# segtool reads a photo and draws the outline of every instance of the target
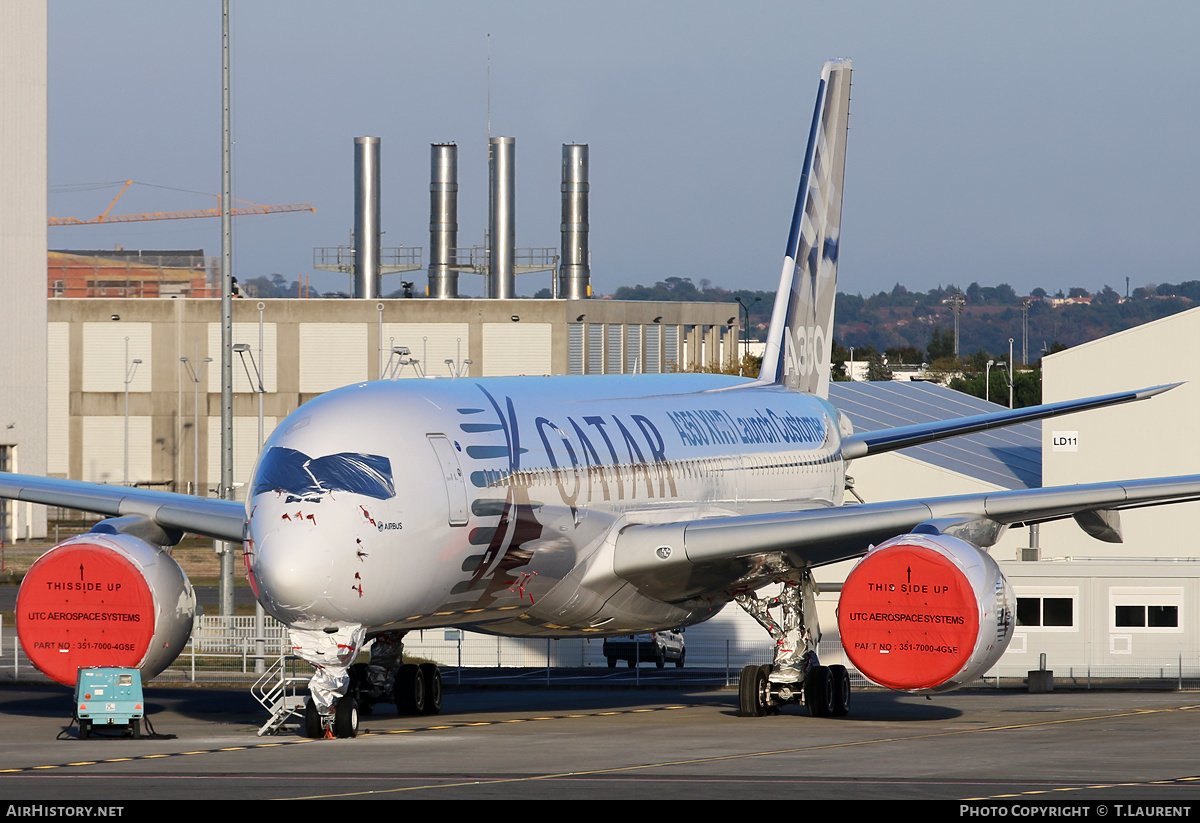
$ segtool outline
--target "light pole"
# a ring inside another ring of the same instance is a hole
[[[1009,397],[1009,408],[1012,409],[1014,405],[1013,367],[1013,338],[1009,338],[1009,348],[1008,375]]]
[[[1002,367],[1006,365],[1003,361],[997,363],[993,360],[988,360],[986,364],[985,373],[985,401],[990,402],[990,370],[994,365]]]
[[[961,292],[956,292],[949,300],[953,311],[955,320],[954,335],[954,355],[957,360],[960,357],[959,332],[959,322],[962,309],[966,301]]]
[[[743,328],[743,350],[742,361],[744,361],[748,352],[748,343],[749,319],[750,307],[761,301],[761,297],[755,297],[748,306],[740,297],[735,297],[735,301],[738,303],[745,315],[746,319]],[[741,366],[738,373],[741,374]]]
[[[1023,347],[1022,345],[1023,356],[1022,361],[1024,365],[1028,365],[1028,314],[1032,304],[1032,300],[1027,299],[1021,302],[1022,316],[1022,331]]]
[[[191,360],[184,356],[179,359],[185,366],[194,385],[194,416],[193,429],[194,451],[193,465],[194,471],[194,483],[192,493],[199,496],[207,496],[200,495],[199,442],[199,388],[201,380],[201,375],[197,368],[193,367]],[[212,357],[207,357],[199,363],[206,364],[212,362]]]
[[[258,450],[261,457],[264,440],[264,396],[265,390],[261,373],[249,344],[242,343],[233,345],[233,351],[238,354],[248,378],[258,397]],[[256,600],[255,643],[255,672],[260,674],[265,671],[264,611],[261,603]],[[261,321],[262,303],[260,303],[260,359],[262,355],[262,334]],[[250,363],[254,368],[253,378],[246,364],[246,354],[250,356]],[[252,486],[248,493],[253,494]]]
[[[263,397],[265,390],[263,383],[262,376],[249,344],[240,343],[233,346],[233,351],[238,354],[249,381],[258,396],[258,447],[260,454],[262,449],[264,440],[264,402]],[[254,375],[252,376],[246,364],[246,354],[250,356],[250,364],[254,369]]]
[[[125,337],[125,362],[126,366],[124,384],[124,459],[123,484],[129,486],[129,388],[138,367],[143,361],[140,359],[129,360],[129,337]]]

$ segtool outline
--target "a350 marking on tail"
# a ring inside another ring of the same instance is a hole
[[[825,330],[819,324],[795,330],[786,326],[783,335],[784,376],[786,385],[808,391],[815,391],[818,384],[813,379],[818,373],[819,368],[829,366],[821,362],[827,349],[826,345],[827,337]]]

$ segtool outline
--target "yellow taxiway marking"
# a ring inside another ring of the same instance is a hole
[[[289,798],[295,800],[326,799],[472,786],[493,785],[610,774],[658,768],[675,767],[725,761],[901,742],[1052,726],[1073,723],[1090,722],[1166,712],[1191,711],[1200,707],[1188,706],[1163,709],[1137,710],[1118,713],[938,732],[908,736],[883,737],[866,740],[841,742],[774,750],[757,751],[690,759],[636,764],[601,769],[544,774],[520,777],[462,781],[450,783],[430,783],[424,785]],[[587,716],[595,717],[634,713],[640,710],[597,712]],[[994,797],[1020,797],[1027,792],[1009,795],[998,795]],[[1107,788],[1111,785],[1105,784],[1085,788]],[[969,800],[984,800],[990,798],[963,798]]]
[[[224,747],[211,749],[141,755],[108,759],[99,761],[82,761],[0,769],[0,774],[7,774],[72,767],[82,767],[107,763],[128,762],[175,757],[242,751],[320,742],[310,738],[296,738],[244,746]],[[541,720],[569,719],[639,713],[659,709],[631,709],[622,711],[608,711],[584,714],[541,716],[480,721],[466,721],[412,728],[361,732],[358,737],[368,737],[395,734],[408,734],[485,726]],[[670,706],[663,709],[678,709],[684,706]]]
[[[289,798],[299,800],[343,797],[455,787],[511,783],[606,774],[789,754],[965,735],[1054,726],[1063,724],[1113,720],[1118,718],[1167,712],[1196,711],[1200,706],[1187,706],[1172,708],[1143,710],[940,732],[908,736],[885,737],[773,750],[755,751],[683,760],[636,764],[602,769],[450,783],[435,783],[391,789]],[[651,709],[610,710],[581,714],[500,719],[489,721],[467,721],[422,727],[361,733],[358,737],[367,737],[470,728],[536,720],[573,719],[592,717],[608,717],[689,708],[683,705],[673,705]],[[252,745],[116,758],[99,761],[86,761],[0,769],[0,775],[68,767],[81,768],[102,763],[130,762],[171,757],[222,753],[318,742],[308,737]],[[1152,785],[1148,782],[1125,784],[1099,784],[1077,787],[1056,788],[1051,791],[1076,791],[1122,785]],[[1190,776],[1162,782],[1173,783],[1200,780],[1200,776]],[[1044,790],[997,796],[993,797],[1017,797],[1039,793]],[[691,707],[707,707],[711,703],[697,703]],[[985,800],[990,798],[982,797],[965,800]]]

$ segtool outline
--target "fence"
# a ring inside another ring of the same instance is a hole
[[[441,629],[410,632],[405,639],[405,655],[430,660],[446,669],[449,682],[461,682],[463,672],[503,669],[545,672],[537,677],[544,682],[578,680],[581,670],[594,670],[590,677],[626,680],[631,673],[623,668],[609,673],[601,639],[518,639]],[[255,617],[197,617],[190,642],[174,663],[156,679],[165,682],[253,681],[255,673],[291,650],[285,627],[267,616],[261,637],[255,630]],[[1200,689],[1200,650],[1180,651],[1170,659],[1116,665],[1094,661],[1047,661],[1058,685],[1083,688],[1138,684],[1157,688]],[[704,686],[736,684],[742,666],[770,663],[772,647],[769,643],[688,638],[685,668],[668,667],[670,678]],[[0,622],[0,679],[44,679],[20,649],[13,625]],[[974,685],[994,688],[1018,686],[1037,662],[1010,653]],[[846,658],[840,642],[823,641],[818,651],[823,664],[846,664],[857,687],[869,685]],[[295,669],[301,673],[312,670],[298,660]],[[640,682],[640,667],[632,673],[636,682]]]

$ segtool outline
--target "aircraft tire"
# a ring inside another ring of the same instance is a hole
[[[337,738],[352,738],[357,736],[359,718],[357,702],[353,696],[349,695],[339,698],[335,705],[334,726],[334,733]]]
[[[424,715],[435,715],[440,713],[442,707],[443,687],[443,681],[439,666],[433,663],[424,663],[419,666],[421,676],[424,682],[425,703],[423,711]]]
[[[834,706],[834,698],[833,677],[829,668],[822,666],[817,666],[810,671],[805,679],[804,688],[805,703],[811,717],[832,717]]]
[[[421,674],[419,666],[415,664],[403,664],[397,671],[395,678],[395,687],[394,691],[396,704],[398,711],[401,715],[419,715],[424,714],[426,701],[425,682]]]
[[[319,739],[324,736],[324,732],[322,720],[315,703],[311,697],[306,701],[304,727],[305,736],[314,739]]]
[[[844,665],[833,665],[829,667],[832,675],[833,697],[832,717],[843,717],[847,715],[850,707],[851,693],[851,686],[849,674]]]
[[[744,717],[761,717],[767,713],[767,674],[761,666],[745,666],[742,671],[739,682],[739,714]]]

